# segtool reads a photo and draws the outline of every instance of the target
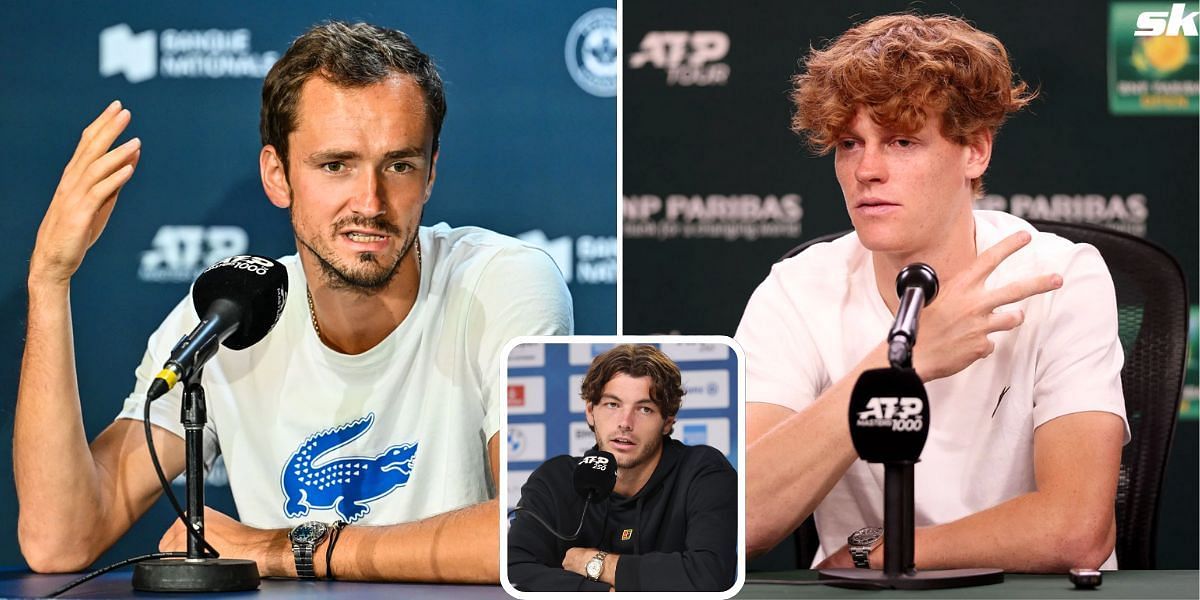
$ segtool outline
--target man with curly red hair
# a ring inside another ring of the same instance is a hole
[[[915,471],[915,563],[918,568],[998,567],[1013,571],[1052,572],[1077,567],[1116,568],[1114,500],[1122,445],[1129,438],[1119,374],[1122,364],[1112,279],[1096,249],[1046,234],[1009,214],[974,210],[997,132],[1007,116],[1028,104],[1036,94],[1014,76],[1005,47],[994,37],[955,17],[900,14],[877,17],[850,29],[823,49],[812,50],[794,84],[794,128],[820,154],[830,153],[855,232],[778,263],[750,300],[736,336],[746,352],[748,373],[747,544],[752,555],[768,550],[814,513],[821,544],[814,563],[823,567],[882,566],[883,468],[858,459],[846,427],[850,392],[863,370],[888,366],[884,340],[899,304],[894,279],[904,265],[921,261],[934,267],[942,284],[938,297],[922,312],[920,342],[914,349],[913,366],[927,387],[931,414],[928,441]]]

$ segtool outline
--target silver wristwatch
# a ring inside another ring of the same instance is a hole
[[[870,568],[869,559],[869,553],[881,544],[883,535],[883,529],[878,527],[864,527],[851,534],[848,538],[848,549],[856,568]]]
[[[328,532],[327,524],[316,521],[310,521],[301,524],[292,529],[289,535],[295,562],[297,577],[301,579],[315,579],[316,575],[313,566],[313,551],[317,544],[324,540]]]
[[[588,580],[597,581],[603,572],[604,560],[608,553],[604,551],[599,551],[595,556],[586,563],[585,568]]]

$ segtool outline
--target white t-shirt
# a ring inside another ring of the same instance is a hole
[[[1000,264],[984,283],[988,290],[1041,274],[1056,272],[1063,276],[1063,288],[1001,308],[1025,310],[1025,322],[1013,331],[992,334],[996,352],[953,376],[926,383],[930,409],[930,430],[920,461],[915,467],[915,526],[922,527],[954,521],[1034,490],[1033,430],[1056,417],[1081,411],[1105,411],[1126,418],[1120,375],[1124,356],[1118,339],[1116,302],[1111,276],[1095,247],[1072,243],[1052,234],[1036,232],[1030,224],[1003,212],[975,211],[977,252],[987,249],[1018,230],[1033,231],[1033,241]],[[799,412],[850,371],[883,340],[895,320],[878,291],[871,254],[852,233],[831,242],[814,245],[797,256],[776,264],[749,302],[735,338],[746,352],[748,402],[772,403]],[[884,467],[857,459],[814,512],[821,543],[814,564],[845,545],[848,535],[861,527],[883,524]],[[1116,569],[1115,552],[1103,566]]]
[[[206,366],[203,377],[208,410],[205,444],[206,464],[222,454],[241,521],[257,528],[280,528],[311,520],[336,520],[376,525],[410,522],[494,497],[486,442],[500,430],[502,347],[516,335],[570,335],[573,327],[571,298],[560,273],[548,254],[518,240],[474,227],[451,228],[444,223],[418,231],[423,256],[418,297],[406,319],[378,345],[356,356],[338,353],[320,342],[311,323],[304,272],[296,255],[280,259],[288,270],[289,297],[280,320],[264,340],[240,352],[222,348]],[[179,304],[150,338],[133,390],[118,418],[142,419],[145,392],[177,341],[199,323],[190,296]],[[151,422],[183,437],[180,410],[182,384],[152,404]]]

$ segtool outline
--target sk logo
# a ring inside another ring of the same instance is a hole
[[[623,529],[621,536],[621,541],[627,541],[632,538],[633,529]]]
[[[373,425],[374,415],[370,413],[365,417],[341,426],[324,430],[308,437],[290,457],[281,474],[281,484],[285,497],[284,512],[290,518],[304,517],[313,509],[334,508],[340,517],[348,523],[356,522],[370,511],[369,503],[390,493],[396,488],[405,486],[412,474],[417,446],[415,442],[392,446],[373,457],[345,457],[318,464],[320,459],[364,434]]]

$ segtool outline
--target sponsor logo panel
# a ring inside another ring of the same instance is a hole
[[[726,408],[730,405],[729,372],[724,369],[713,369],[709,370],[681,370],[683,386],[686,391],[683,401],[683,407],[687,409],[703,409]]]
[[[541,376],[529,376],[527,377],[509,377],[507,388],[507,406],[509,414],[540,414],[545,412],[545,379]]]
[[[616,284],[617,245],[615,236],[600,236],[584,235],[574,239],[569,236],[561,236],[550,240],[542,230],[532,230],[517,235],[516,237],[545,251],[554,261],[562,273],[567,283],[590,284]]]
[[[569,411],[573,413],[585,413],[585,403],[580,395],[581,386],[584,378],[584,374],[574,374],[569,376],[568,383]]]
[[[521,424],[509,424],[508,431],[508,449],[510,462],[523,462],[534,461],[539,462],[545,460],[546,439],[545,434],[545,425],[541,423],[523,423]]]
[[[521,489],[532,473],[532,470],[508,470],[507,488],[508,496],[507,498],[508,508],[511,509],[517,505],[521,498]]]
[[[103,29],[99,35],[99,73],[103,78],[122,74],[129,83],[140,83],[157,77],[186,79],[263,78],[279,57],[278,51],[255,52],[252,47],[252,32],[247,28],[182,30],[170,28],[159,32],[152,30],[135,33],[127,23],[121,23]]]
[[[541,367],[545,365],[545,345],[538,343],[533,343],[529,344],[521,344],[514,347],[510,352],[508,359],[508,366],[511,368],[530,368]]]
[[[721,239],[726,241],[800,237],[803,214],[802,199],[799,194],[791,193],[761,195],[746,194],[669,194],[664,197],[652,194],[637,194],[624,197],[624,236],[629,239]]]
[[[1108,50],[1108,95],[1110,112],[1115,115],[1195,115],[1200,108],[1200,42],[1197,29],[1200,3],[1138,2],[1111,2],[1110,7]]]
[[[581,89],[594,96],[607,98],[616,96],[618,64],[617,10],[610,8],[597,8],[584,13],[571,27],[566,38],[565,51],[566,67],[572,78]]]
[[[1006,195],[988,194],[974,203],[977,209],[1005,211],[1022,218],[1099,225],[1141,237],[1145,236],[1149,213],[1149,201],[1143,193],[1133,193],[1128,195],[1087,193],[1083,194],[1054,193],[1050,194],[1018,194]]]
[[[726,418],[705,418],[701,419],[689,418],[679,418],[676,423],[671,436],[687,445],[707,445],[717,449],[727,456],[730,454],[731,443],[730,436],[730,421]]]
[[[675,362],[694,361],[721,361],[729,359],[731,349],[725,344],[716,343],[714,344],[663,344],[662,351]]]
[[[574,421],[569,424],[568,435],[569,435],[568,446],[568,451],[571,456],[581,456],[589,449],[596,444],[595,434],[588,426],[587,421]]]

